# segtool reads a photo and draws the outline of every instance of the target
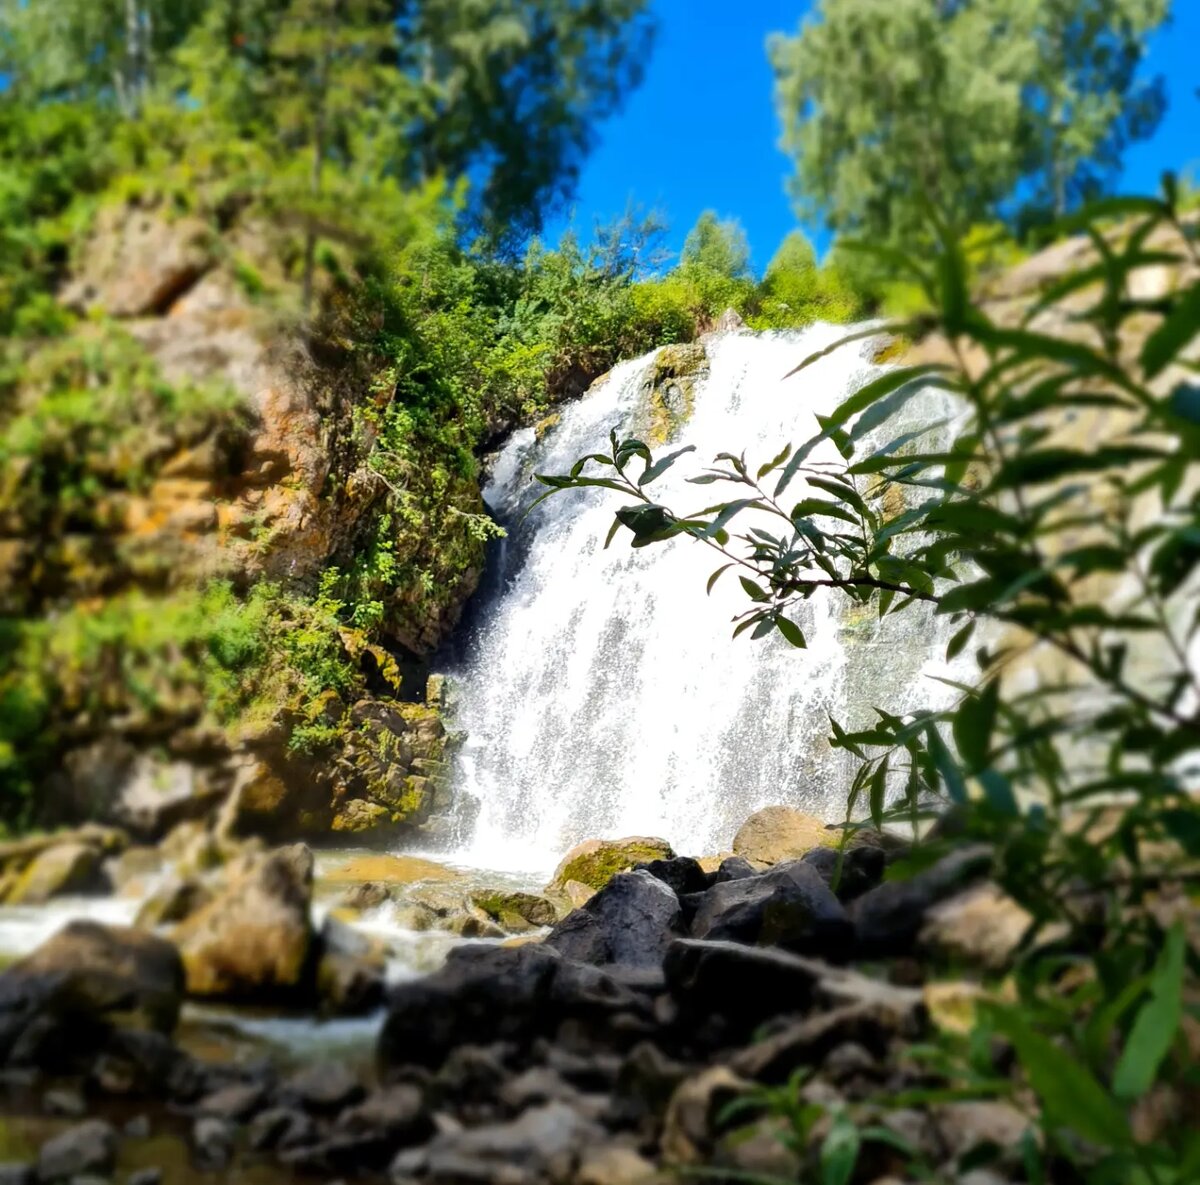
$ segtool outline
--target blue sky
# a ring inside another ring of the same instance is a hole
[[[762,269],[786,233],[798,224],[784,187],[790,164],[777,147],[779,132],[764,44],[771,31],[794,31],[810,5],[802,0],[654,0],[661,31],[641,88],[630,97],[622,111],[600,129],[600,145],[585,165],[573,213],[574,226],[587,238],[595,223],[620,215],[629,200],[660,210],[672,225],[666,244],[675,251],[700,212],[709,207],[740,220],[748,233],[756,268]],[[1156,191],[1162,170],[1200,162],[1200,102],[1194,93],[1200,84],[1200,0],[1174,0],[1174,20],[1152,40],[1146,70],[1166,76],[1171,104],[1154,138],[1128,151],[1122,189]],[[549,237],[556,238],[569,220],[562,218],[551,227]]]

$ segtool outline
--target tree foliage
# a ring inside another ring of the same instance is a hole
[[[1125,144],[1151,133],[1162,110],[1162,83],[1137,77],[1147,35],[1166,18],[1169,0],[961,0],[824,0],[795,36],[774,38],[770,46],[785,148],[798,165],[793,191],[803,215],[838,230],[901,242],[926,231],[925,204],[931,203],[960,228],[995,216],[1047,209],[1060,215],[1110,182]]]
[[[711,272],[730,279],[746,279],[750,274],[750,257],[749,246],[744,230],[736,220],[719,218],[715,211],[705,210],[686,236],[681,256],[682,264]]]
[[[1186,1098],[1197,1082],[1183,1040],[1184,988],[1200,970],[1200,954],[1175,918],[1188,910],[1200,854],[1200,403],[1195,350],[1200,328],[1200,250],[1169,185],[1165,199],[1111,199],[1086,211],[1091,260],[1049,287],[1018,324],[995,318],[969,298],[967,259],[944,228],[932,260],[892,251],[888,257],[923,290],[930,312],[887,328],[913,340],[940,334],[939,360],[886,369],[819,421],[815,436],[761,460],[724,452],[692,482],[732,486],[733,498],[689,512],[655,503],[652,485],[689,450],[656,459],[643,442],[612,436],[609,450],[582,458],[568,474],[540,476],[550,490],[599,486],[625,495],[610,536],[627,529],[636,548],[689,537],[721,553],[711,582],[735,573],[749,601],[733,632],[807,646],[797,611],[811,597],[830,589],[885,617],[926,603],[953,624],[946,659],[969,662],[976,674],[951,684],[952,706],[898,714],[879,703],[872,726],[850,732],[834,720],[829,743],[860,762],[848,794],[845,830],[909,821],[921,867],[946,840],[921,841],[923,820],[949,811],[962,835],[991,844],[994,875],[1031,916],[1016,977],[1022,1008],[989,1005],[971,1043],[943,1048],[932,1061],[930,1094],[1036,1096],[1043,1138],[1025,1150],[1030,1180],[1185,1183],[1200,1166],[1200,1141],[1186,1119],[1138,1139],[1126,1118],[1130,1107],[1156,1089]],[[915,395],[933,386],[951,394],[962,412],[952,422],[895,433],[894,419]],[[997,1037],[1016,1051],[1019,1074],[1000,1073],[987,1049]],[[1167,293],[1147,296],[1138,279],[1157,267],[1178,280]]]

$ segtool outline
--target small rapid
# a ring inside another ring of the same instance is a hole
[[[705,580],[723,560],[687,538],[633,551],[623,530],[607,550],[602,546],[620,497],[598,489],[558,494],[524,515],[540,491],[535,473],[565,473],[580,455],[605,449],[609,431],[638,431],[647,419],[654,354],[618,366],[540,436],[527,429],[514,435],[496,461],[484,498],[507,530],[500,573],[452,672],[457,727],[467,736],[455,766],[458,790],[479,809],[455,859],[491,868],[548,869],[567,847],[587,837],[659,834],[680,850],[699,855],[727,848],[738,824],[762,805],[781,802],[831,818],[843,810],[852,765],[827,743],[830,715],[855,727],[869,720],[872,703],[894,712],[938,702],[940,686],[929,676],[946,674],[944,634],[930,612],[916,607],[884,620],[834,593],[815,595],[801,610],[809,648],[799,653],[779,637],[731,641],[730,619],[748,605],[736,580],[726,578],[706,597]],[[783,378],[803,359],[844,336],[844,326],[816,325],[802,331],[766,334],[735,332],[708,339],[706,369],[669,447],[695,446],[655,487],[655,500],[688,512],[739,494],[730,487],[686,483],[721,451],[745,452],[752,469],[817,431],[817,420],[878,372],[871,339],[838,349],[799,375]],[[923,391],[883,432],[885,440],[949,415],[943,394]],[[799,480],[787,496],[803,496]]]

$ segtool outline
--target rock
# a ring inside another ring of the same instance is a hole
[[[562,894],[572,909],[580,908],[595,894],[596,890],[576,880],[568,880],[562,887]]]
[[[439,1066],[459,1045],[484,1045],[498,1041],[526,1044],[539,1035],[554,1033],[564,1018],[604,1025],[615,1013],[636,1011],[644,998],[612,971],[571,962],[543,944],[528,944],[515,947],[461,946],[451,951],[442,969],[423,978],[395,985],[389,996],[388,1013],[377,1044],[380,1075],[388,1082],[405,1066]]]
[[[762,875],[717,883],[702,895],[690,928],[696,938],[783,946],[812,953],[838,952],[848,947],[855,933],[844,909],[815,868],[798,860],[777,866]]]
[[[0,1162],[0,1185],[35,1185],[37,1178],[35,1166],[30,1163],[8,1161],[10,1162]]]
[[[394,1145],[407,1145],[421,1141],[433,1133],[432,1121],[421,1090],[411,1084],[399,1084],[374,1091],[356,1105],[345,1110],[338,1116],[335,1127],[338,1132],[378,1135]]]
[[[762,808],[751,815],[738,830],[732,845],[733,852],[747,859],[770,865],[798,859],[814,848],[824,846],[836,846],[840,839],[840,832],[827,828],[823,820],[786,806],[779,805]]]
[[[49,1090],[43,1098],[43,1109],[47,1114],[75,1118],[83,1117],[87,1109],[85,1100],[78,1091],[66,1089]]]
[[[280,1097],[289,1103],[319,1114],[330,1114],[358,1102],[363,1098],[364,1090],[357,1077],[344,1065],[333,1061],[309,1066],[295,1072],[280,1087]]]
[[[1001,1100],[966,1100],[939,1104],[932,1109],[933,1122],[947,1155],[956,1163],[986,1147],[997,1149],[1002,1167],[1018,1168],[1021,1164],[1021,1144],[1027,1133],[1036,1133],[1036,1128],[1029,1118],[1012,1104]]]
[[[165,940],[128,927],[112,927],[88,920],[72,921],[33,952],[12,966],[2,979],[9,984],[34,984],[52,979],[55,985],[45,1005],[52,1012],[94,1023],[142,1026],[168,1032],[174,1028],[182,1002],[184,972],[177,950]]]
[[[756,876],[763,870],[755,867],[746,857],[734,855],[721,859],[716,869],[711,875],[711,884],[717,884]]]
[[[39,1181],[45,1183],[65,1181],[80,1175],[93,1174],[106,1177],[115,1169],[117,1147],[117,1134],[111,1124],[98,1120],[89,1120],[52,1137],[43,1144],[38,1154],[37,1173]]]
[[[392,891],[387,885],[377,882],[366,882],[348,888],[339,901],[339,907],[359,912],[364,912],[377,908],[393,899]]]
[[[313,863],[311,852],[302,845],[277,850],[255,863],[247,872],[233,880],[216,898],[178,926],[172,935],[182,955],[189,994],[249,1001],[311,995],[313,939],[310,917]]]
[[[236,1131],[232,1123],[227,1120],[213,1117],[203,1117],[196,1120],[191,1130],[191,1142],[195,1161],[200,1168],[211,1170],[217,1170],[225,1168],[232,1158]]]
[[[584,1150],[604,1142],[604,1130],[561,1102],[530,1109],[512,1122],[485,1125],[465,1130],[440,1132],[424,1147],[401,1152],[391,1166],[393,1180],[421,1174],[435,1181],[569,1182]]]
[[[574,1185],[648,1185],[652,1182],[668,1180],[667,1174],[660,1174],[656,1166],[632,1148],[619,1143],[608,1143],[598,1146],[588,1147],[583,1150],[574,1178]]]
[[[182,821],[205,818],[213,812],[228,791],[228,785],[221,778],[213,778],[191,762],[158,760],[147,755],[139,755],[121,782],[108,813],[109,819],[147,841],[159,839]]]
[[[165,885],[148,898],[139,909],[134,924],[138,929],[152,929],[181,922],[196,913],[213,899],[213,892],[209,887],[194,879],[173,880]]]
[[[679,1005],[685,1018],[704,1018],[714,1015],[733,1021],[737,1030],[747,1034],[771,1017],[808,1011],[820,980],[830,970],[825,963],[769,948],[756,948],[728,942],[682,939],[669,946],[663,965],[668,990]]]
[[[721,1136],[713,1158],[716,1166],[732,1170],[741,1179],[781,1181],[802,1181],[803,1160],[795,1148],[795,1133],[785,1119],[768,1117],[746,1125],[737,1127]]]
[[[138,1115],[126,1122],[122,1130],[123,1135],[132,1139],[146,1139],[151,1133],[151,1124],[147,1115]]]
[[[229,1084],[202,1098],[195,1108],[197,1116],[210,1117],[243,1123],[262,1107],[266,1096],[265,1087],[260,1083],[249,1082]]]
[[[87,843],[67,842],[49,848],[37,855],[16,880],[5,896],[5,903],[12,905],[32,905],[41,904],[55,896],[93,892],[103,889],[100,855],[96,848]]]
[[[997,885],[986,882],[972,886],[964,891],[934,905],[925,912],[918,940],[920,948],[939,959],[976,966],[991,971],[1001,971],[1008,967],[1017,948],[1033,921],[1032,916]]]
[[[633,967],[657,967],[680,924],[679,900],[669,886],[645,871],[617,874],[580,909],[570,914],[551,931],[543,943],[560,951],[565,957],[592,964],[620,964]]]
[[[117,894],[140,895],[147,881],[158,876],[163,866],[162,856],[156,846],[133,846],[103,862],[103,872]]]
[[[297,1108],[275,1107],[259,1113],[250,1124],[248,1136],[250,1147],[257,1151],[281,1150],[312,1144],[318,1139],[316,1125],[311,1117]]]
[[[952,896],[987,875],[992,865],[992,850],[985,845],[974,845],[952,852],[929,868],[907,880],[886,882],[862,896],[852,904],[850,912],[856,931],[856,950],[862,958],[909,954],[922,928],[927,911],[938,902]]]
[[[556,870],[547,892],[561,892],[569,881],[576,881],[595,890],[602,888],[615,874],[631,871],[636,865],[654,860],[674,858],[675,854],[666,841],[649,837],[629,837],[615,840],[589,840],[575,846],[566,854]]]
[[[386,961],[385,951],[360,932],[330,914],[326,916],[319,938],[319,957],[316,986],[319,1003],[324,1012],[339,1015],[354,1015],[371,1011],[382,1002]]]
[[[802,858],[802,862],[815,868],[826,882],[831,885],[840,865],[840,875],[835,893],[840,901],[846,902],[856,899],[882,882],[886,864],[886,856],[883,848],[867,845],[862,845],[839,852],[835,849],[822,847],[812,849]]]
[[[156,1167],[147,1167],[130,1173],[126,1179],[125,1185],[161,1185],[163,1178],[163,1171]]]
[[[739,313],[732,307],[727,307],[714,324],[711,332],[718,333],[735,332],[746,328],[746,323]]]
[[[634,871],[645,871],[666,884],[680,897],[687,894],[704,892],[709,886],[708,876],[694,857],[678,857],[650,861],[637,866]]]
[[[385,885],[407,885],[435,881],[450,881],[460,879],[460,874],[436,862],[413,856],[404,856],[374,854],[358,857],[323,876],[323,880],[331,884],[367,882]]]
[[[715,1145],[720,1135],[719,1119],[730,1103],[747,1092],[751,1086],[725,1066],[714,1066],[683,1081],[672,1096],[664,1118],[661,1148],[664,1161],[676,1165],[695,1165],[709,1163]]]
[[[504,926],[506,917],[514,916],[532,927],[553,926],[558,919],[558,912],[552,902],[545,897],[528,893],[500,890],[480,890],[471,894],[472,902],[494,920]]]

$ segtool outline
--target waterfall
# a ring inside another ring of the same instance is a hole
[[[946,691],[928,675],[945,674],[945,636],[923,606],[884,619],[834,593],[816,595],[800,612],[809,648],[795,651],[780,637],[731,640],[730,618],[749,604],[731,573],[706,597],[705,580],[722,561],[711,549],[685,538],[634,551],[623,528],[607,551],[602,546],[621,496],[600,489],[559,493],[522,519],[523,511],[540,491],[534,472],[564,473],[583,453],[606,450],[609,429],[628,430],[644,423],[652,356],[621,364],[537,438],[532,429],[516,433],[497,460],[484,498],[509,530],[500,580],[476,620],[452,679],[457,727],[467,735],[456,760],[457,787],[480,805],[461,857],[484,867],[544,869],[583,838],[640,834],[663,836],[682,852],[699,855],[727,849],[738,825],[754,809],[780,801],[829,818],[841,817],[854,760],[828,746],[829,714],[856,727],[868,722],[872,703],[895,712],[944,701]],[[801,331],[769,334],[730,333],[708,340],[709,373],[695,387],[691,410],[670,443],[697,447],[655,486],[655,500],[689,512],[740,494],[733,487],[689,485],[685,480],[723,451],[745,452],[752,468],[817,431],[816,420],[880,370],[869,358],[879,343],[845,346],[799,375],[783,378],[800,360],[844,335],[844,327],[817,325]],[[943,397],[928,391],[908,405],[905,428],[944,417]],[[889,440],[903,429],[891,423],[881,430]]]

